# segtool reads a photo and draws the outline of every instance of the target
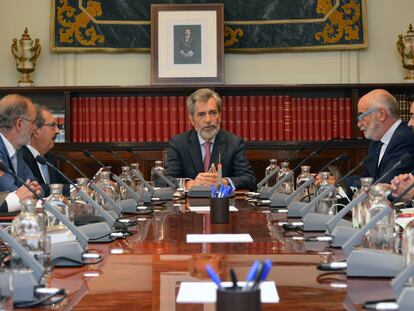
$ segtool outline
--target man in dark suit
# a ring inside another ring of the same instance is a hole
[[[8,95],[1,99],[0,104],[0,160],[12,171],[16,173],[21,179],[26,181],[33,190],[40,192],[40,188],[32,173],[23,160],[22,155],[17,152],[22,146],[28,143],[35,128],[35,123],[36,115],[35,108],[32,102],[27,98],[16,94]],[[19,199],[26,198],[34,196],[26,189],[22,185],[14,176],[4,171],[0,176],[0,192],[5,192],[9,193],[6,197],[7,207],[8,211],[15,211],[20,210]]]
[[[203,185],[208,186],[212,184],[218,184],[218,175],[216,169],[219,163],[219,157],[222,168],[222,178],[221,182],[226,185],[231,184],[238,189],[256,190],[256,181],[250,164],[244,154],[244,144],[241,138],[221,129],[220,128],[222,105],[221,99],[217,93],[209,89],[199,89],[188,97],[187,106],[189,117],[194,129],[178,135],[172,138],[169,143],[169,147],[167,152],[166,169],[167,176],[178,178],[182,178],[181,182],[183,186],[188,189],[194,185]]]
[[[46,197],[50,194],[50,190],[49,185],[55,183],[65,184],[66,183],[65,179],[54,170],[49,168],[47,165],[42,165],[35,160],[38,155],[43,156],[50,162],[56,166],[55,158],[49,152],[54,146],[56,137],[59,133],[59,129],[56,121],[52,114],[46,106],[40,106],[35,104],[36,114],[37,114],[36,127],[34,131],[29,145],[22,147],[19,151],[22,155],[24,160],[42,187]],[[64,192],[67,194],[69,190],[69,186],[65,186]]]
[[[366,164],[362,171],[362,177],[372,177],[375,181],[391,168],[404,154],[409,153],[414,154],[414,133],[399,117],[399,109],[397,101],[391,94],[384,90],[380,89],[376,89],[363,96],[358,103],[358,126],[364,134],[366,138],[371,140],[367,154],[372,156],[370,160]],[[412,158],[394,170],[391,175],[382,182],[389,184],[393,177],[401,174],[411,172],[414,168],[414,159]],[[359,176],[353,176],[351,180],[353,186],[360,187]]]

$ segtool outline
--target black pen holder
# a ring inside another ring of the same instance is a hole
[[[218,288],[217,290],[216,311],[231,311],[235,310],[240,311],[260,311],[261,309],[260,288],[250,289],[252,288],[247,289],[230,287],[228,288]]]
[[[224,197],[222,198],[210,198],[210,220],[211,224],[228,224],[229,222],[229,197]]]

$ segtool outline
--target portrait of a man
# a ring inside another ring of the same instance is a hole
[[[201,25],[174,25],[174,64],[201,64]]]

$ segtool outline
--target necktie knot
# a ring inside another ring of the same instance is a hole
[[[204,165],[204,172],[208,172],[209,170],[210,163],[211,157],[211,153],[210,149],[211,145],[211,142],[205,142],[203,145],[205,150]]]

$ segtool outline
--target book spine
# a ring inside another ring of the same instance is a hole
[[[97,122],[96,126],[97,130],[97,142],[104,142],[104,134],[103,115],[103,98],[99,96],[99,97],[96,98],[96,118]]]
[[[314,112],[314,109],[313,98],[307,98],[306,101],[306,106],[308,114],[308,140],[313,141],[315,138],[314,132],[315,132]]]
[[[161,97],[157,96],[153,98],[154,100],[154,106],[153,104],[154,112],[154,120],[155,128],[154,126],[155,134],[155,141],[159,142],[162,141],[162,131],[163,127],[162,112],[162,106]]]
[[[122,115],[122,121],[121,125],[122,129],[122,134],[121,141],[124,142],[129,142],[130,140],[130,117],[129,104],[130,106],[129,97],[125,95],[122,99],[121,103],[122,103],[121,107]]]
[[[346,139],[352,139],[352,99],[350,98],[345,98],[345,106],[346,122],[345,120],[346,126]]]
[[[285,120],[284,128],[285,136],[284,134],[284,139],[288,141],[292,140],[292,112],[291,101],[290,96],[284,96],[283,100],[284,112],[284,122]]]
[[[319,103],[320,101],[320,121],[321,119],[320,125],[321,135],[321,140],[323,141],[327,140],[327,128],[328,124],[327,119],[327,113],[326,108],[327,110],[326,102],[326,98],[320,98]]]
[[[257,96],[249,96],[250,101],[249,110],[250,121],[250,125],[248,121],[247,126],[248,127],[250,126],[250,130],[249,132],[251,141],[256,141],[258,140],[257,131],[257,120],[258,116],[257,107]]]
[[[137,133],[138,129],[137,118],[137,97],[133,96],[132,96],[130,97],[129,98],[129,115],[130,121],[129,125],[130,139],[131,142],[136,142],[138,141],[138,137]]]
[[[270,96],[264,96],[264,110],[265,114],[264,118],[265,132],[264,130],[265,136],[265,140],[268,141],[272,140],[272,136],[271,119],[272,116],[271,111],[272,107],[271,106],[271,100]]]
[[[313,100],[314,114],[313,112],[314,126],[314,140],[317,141],[321,140],[321,127],[320,129],[321,124],[320,107],[320,102],[319,98],[314,98]]]
[[[303,128],[303,140],[307,141],[310,139],[309,130],[309,123],[308,104],[307,98],[302,97],[301,99],[301,103],[302,111],[301,109],[302,115],[303,125],[302,130]]]
[[[106,142],[110,142],[111,140],[111,125],[112,125],[110,121],[112,119],[111,116],[111,111],[110,98],[108,97],[103,97],[103,141]]]
[[[171,96],[170,99],[170,110],[171,110],[169,114],[170,120],[170,137],[177,135],[179,133],[178,130],[178,124],[179,120],[178,115],[178,97],[176,96]]]
[[[242,132],[243,136],[242,136],[246,141],[250,140],[249,129],[249,97],[247,96],[241,96],[242,116]]]
[[[137,130],[137,141],[142,142],[146,141],[146,133],[148,130],[148,124],[146,124],[146,113],[147,115],[146,106],[146,98],[142,96],[138,96],[140,97],[137,97],[137,117],[136,115],[138,129]]]
[[[154,141],[155,134],[154,113],[153,106],[152,97],[147,96],[149,97],[145,97],[145,113],[146,111],[145,117],[146,137],[146,142],[150,142]]]
[[[83,100],[83,129],[82,131],[84,134],[83,142],[91,142],[90,119],[90,98],[88,97],[84,97]]]
[[[331,140],[333,137],[333,103],[332,98],[327,98],[326,101],[327,107],[326,111],[327,123],[327,140]]]
[[[270,99],[270,118],[271,116],[270,125],[270,129],[271,133],[270,136],[272,141],[276,141],[279,140],[278,131],[278,96],[271,96]]]
[[[333,98],[332,103],[332,117],[333,133],[333,138],[335,139],[339,138],[339,105],[338,100],[337,98]]]
[[[90,138],[89,142],[97,142],[97,106],[96,97],[90,97],[89,100],[89,124],[90,134]]]
[[[115,101],[116,119],[116,142],[121,142],[122,140],[122,98],[119,96],[117,96]]]
[[[235,133],[235,113],[234,100],[234,96],[227,96],[227,126],[229,131],[233,133]]]
[[[221,96],[222,103],[221,118],[221,128],[223,128],[225,130],[229,131],[228,126],[228,100],[227,96]]]
[[[284,103],[284,96],[278,96],[277,106],[277,110],[278,134],[278,140],[280,141],[284,141],[285,139],[285,131],[284,127],[285,125],[285,121],[284,116],[285,118]]]
[[[170,97],[168,96],[164,96],[161,98],[162,112],[162,141],[168,141],[170,137],[170,123],[169,125],[170,117]]]
[[[186,113],[186,108],[185,97],[183,96],[179,96],[178,99],[178,116],[179,114],[178,123],[178,130],[180,134],[186,130],[186,124],[188,117]]]
[[[297,132],[299,142],[304,140],[303,133],[303,123],[302,102],[301,98],[296,98],[297,116],[297,127],[298,129]]]
[[[345,103],[345,98],[340,97],[338,103],[338,124],[339,136],[337,136],[341,139],[345,139],[346,137],[346,122]]]
[[[79,121],[79,98],[77,97],[73,97],[71,101],[71,134],[72,142],[79,142],[79,128],[80,130]]]
[[[291,100],[292,121],[292,139],[293,141],[297,141],[298,139],[298,118],[297,107],[296,98],[292,97]]]
[[[242,113],[241,100],[241,96],[235,96],[234,106],[235,108],[235,134],[238,136],[242,137],[243,134],[242,129]]]
[[[258,117],[257,121],[258,125],[258,139],[259,141],[263,141],[265,138],[264,132],[265,128],[264,121],[264,97],[260,95],[261,96],[257,96],[257,109]]]

